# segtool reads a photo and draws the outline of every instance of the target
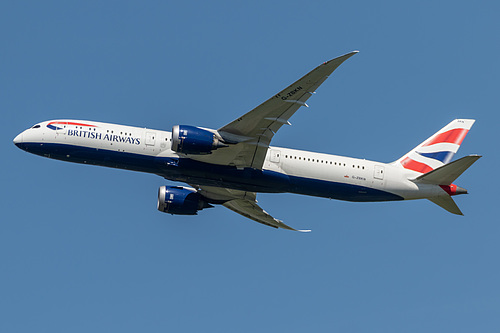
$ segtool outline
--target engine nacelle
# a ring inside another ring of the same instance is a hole
[[[172,129],[172,139],[171,148],[173,151],[187,154],[209,154],[215,149],[228,146],[219,140],[219,138],[212,132],[197,127],[185,125],[175,125]]]
[[[158,210],[167,213],[181,215],[196,215],[198,210],[214,207],[207,202],[206,202],[200,194],[193,190],[180,187],[161,186],[159,189],[157,206]]]

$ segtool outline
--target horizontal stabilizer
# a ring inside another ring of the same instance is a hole
[[[466,156],[450,163],[446,164],[431,171],[425,174],[420,176],[413,180],[415,182],[428,184],[445,185],[450,185],[468,168],[482,156],[476,155],[469,155],[471,156]],[[460,211],[457,206],[458,211]]]
[[[434,203],[451,213],[458,215],[463,215],[463,214],[452,198],[452,197],[447,195],[443,195],[438,197],[429,198],[427,199]]]

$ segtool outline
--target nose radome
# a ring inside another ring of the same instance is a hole
[[[23,142],[23,134],[24,132],[19,134],[14,138],[13,142],[16,146],[17,145]]]

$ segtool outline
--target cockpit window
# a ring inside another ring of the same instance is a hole
[[[31,128],[34,129],[42,127],[38,124],[36,125],[35,125]]]

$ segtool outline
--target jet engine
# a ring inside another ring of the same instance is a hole
[[[199,193],[194,190],[180,187],[161,186],[159,189],[157,206],[158,210],[167,213],[181,215],[196,215],[198,210],[213,207],[206,201],[203,198]]]
[[[171,148],[173,151],[187,154],[211,154],[212,150],[228,146],[219,139],[217,135],[207,130],[192,126],[184,125],[175,125],[172,129],[172,139]]]

